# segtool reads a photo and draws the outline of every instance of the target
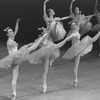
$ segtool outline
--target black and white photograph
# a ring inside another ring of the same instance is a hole
[[[100,0],[0,0],[0,59],[0,100],[100,100]]]

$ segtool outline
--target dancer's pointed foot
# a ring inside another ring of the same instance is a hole
[[[43,93],[45,93],[47,89],[47,84],[44,84],[43,87]]]
[[[74,87],[76,87],[78,83],[78,81],[76,79],[74,82]]]
[[[15,100],[16,99],[16,95],[12,94],[12,99],[10,100]]]

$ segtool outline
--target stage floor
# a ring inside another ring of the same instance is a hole
[[[34,65],[30,64],[27,62],[22,63],[21,67],[20,65],[20,70],[17,87],[17,96],[16,100],[100,100],[100,58],[97,51],[92,51],[92,52],[85,56],[81,58],[81,61],[79,67],[79,74],[78,76],[79,82],[77,87],[74,87],[73,84],[74,79],[73,76],[73,68],[74,62],[70,60],[71,61],[67,61],[63,59],[60,57],[54,62],[52,67],[49,68],[49,71],[47,80],[48,88],[46,93],[44,95],[42,92],[42,79],[43,69],[43,65]],[[12,99],[8,96],[11,96],[12,90],[11,85],[12,73],[11,68],[10,68],[6,70],[4,69],[0,69],[0,100],[10,100]],[[1,46],[0,49],[0,59],[7,55],[7,51],[6,48]],[[62,53],[61,56],[63,53],[62,51]]]

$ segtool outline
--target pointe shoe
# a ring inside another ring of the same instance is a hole
[[[78,81],[74,81],[74,87],[76,87],[78,83]]]
[[[15,100],[16,98],[16,97],[13,93],[12,95],[12,99],[10,100]]]
[[[43,93],[45,93],[47,89],[47,84],[44,84],[43,87]]]

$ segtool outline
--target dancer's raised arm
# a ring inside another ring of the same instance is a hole
[[[73,15],[74,14],[72,10],[73,4],[73,2],[76,0],[72,0],[70,7],[70,15]]]
[[[98,0],[96,0],[95,4],[94,13],[98,13],[97,6]]]
[[[65,16],[67,17],[61,17],[63,18],[57,17],[56,16],[55,20],[60,21],[65,20],[70,18],[70,16]]]
[[[19,21],[22,20],[18,18],[16,22],[14,33],[14,36],[17,34],[19,26]]]
[[[92,17],[97,15],[98,14],[93,14],[91,15],[85,16],[86,19],[91,20]]]
[[[46,19],[47,18],[48,18],[46,11],[46,3],[50,0],[45,0],[44,3],[43,9],[44,15],[43,16],[45,21]]]

